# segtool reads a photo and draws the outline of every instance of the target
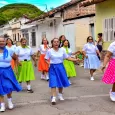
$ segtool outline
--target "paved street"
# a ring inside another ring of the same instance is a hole
[[[115,114],[115,110],[114,107],[115,103],[114,103],[110,101],[108,93],[111,87],[111,85],[109,86],[102,83],[101,80],[102,75],[101,71],[98,70],[95,75],[95,81],[90,81],[89,78],[89,73],[81,67],[77,67],[77,77],[72,79],[72,81],[73,85],[68,88],[64,90],[64,94],[65,100],[64,102],[57,101],[57,105],[52,106],[50,102],[50,90],[48,87],[48,82],[40,80],[40,74],[38,74],[37,70],[35,70],[36,76],[36,81],[33,81],[32,84],[34,91],[35,91],[34,94],[30,94],[26,93],[26,86],[24,83],[23,86],[25,90],[19,93],[14,93],[13,96],[14,96],[13,101],[15,105],[15,109],[11,111],[10,110],[6,110],[6,112],[1,114],[8,115],[20,115],[25,114],[32,115],[113,115]]]

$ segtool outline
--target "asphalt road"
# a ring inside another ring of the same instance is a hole
[[[77,77],[71,79],[72,83],[72,84],[69,88],[65,89],[64,90],[64,95],[65,101],[61,102],[58,99],[57,101],[57,105],[52,106],[50,102],[50,90],[48,87],[48,82],[40,79],[40,72],[39,74],[35,68],[36,80],[34,81],[32,81],[32,87],[34,91],[34,93],[32,94],[27,93],[26,90],[26,84],[24,83],[23,85],[24,91],[23,91],[19,93],[13,93],[13,103],[15,104],[15,108],[12,110],[8,110],[7,108],[6,112],[0,114],[9,115],[115,115],[115,108],[114,110],[115,103],[110,101],[109,95],[109,91],[111,87],[111,85],[105,85],[105,84],[101,82],[102,74],[100,70],[98,70],[94,76],[95,77],[95,81],[90,81],[89,78],[89,71],[85,70],[81,67],[76,67],[77,73]]]

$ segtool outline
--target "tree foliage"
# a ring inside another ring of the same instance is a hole
[[[7,23],[7,19],[5,17],[1,12],[0,14],[0,25]]]
[[[40,15],[44,13],[44,12],[40,10],[40,9],[35,6],[30,4],[20,3],[21,4],[16,3],[14,4],[10,4],[0,8],[0,25],[2,25],[6,23],[10,20],[14,18],[19,18],[23,16],[24,15],[25,15],[31,19],[32,19],[39,16]]]

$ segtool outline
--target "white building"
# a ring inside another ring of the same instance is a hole
[[[13,40],[15,41],[19,41],[21,37],[25,37],[28,41],[28,45],[30,45],[33,49],[36,53],[41,42],[43,37],[46,37],[50,43],[53,38],[58,38],[62,35],[65,35],[66,37],[70,42],[71,47],[72,51],[80,50],[86,42],[86,38],[90,35],[94,36],[95,15],[95,6],[83,7],[79,7],[79,6],[81,2],[75,0],[71,0],[73,1],[67,3],[52,10],[44,14],[33,20],[30,20],[24,17],[22,17],[19,19],[15,21],[15,19],[12,23],[5,25],[3,30],[2,31],[0,27],[0,33],[8,33]]]
[[[94,36],[94,32],[95,14],[95,6],[85,7],[79,7],[80,2],[76,1],[71,1],[48,12],[31,21],[29,21],[23,26],[26,26],[22,28],[22,32],[29,41],[29,45],[36,51],[41,43],[43,37],[45,37],[47,38],[49,42],[54,38],[58,38],[62,35],[65,35],[68,40],[70,41],[71,47],[71,48],[73,51],[80,50],[86,42],[86,38],[90,35]]]
[[[26,22],[30,20],[31,19],[29,19],[25,16],[22,17],[18,19],[15,18],[10,21],[6,24],[2,25],[0,28],[0,37],[2,34],[2,36],[6,34],[14,41],[21,41],[19,40],[23,37],[21,31],[20,30],[21,26],[25,24]]]
[[[37,51],[38,48],[42,41],[42,38],[45,37],[48,39],[49,43],[51,43],[51,40],[54,38],[60,38],[58,37],[64,33],[64,31],[62,22],[62,18],[61,17],[57,17],[49,18],[47,16],[47,18],[43,20],[44,19],[40,20],[34,21],[21,27],[22,34],[28,39],[29,43],[29,45],[35,50],[33,51]]]

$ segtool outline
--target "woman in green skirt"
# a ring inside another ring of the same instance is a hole
[[[27,44],[27,40],[24,38],[22,38],[20,42],[21,42],[21,45],[17,47],[16,52],[16,53],[18,57],[18,63],[19,61],[18,66],[18,70],[17,81],[18,79],[19,83],[26,82],[27,84],[27,92],[29,93],[33,93],[33,89],[32,91],[30,83],[31,80],[35,80],[34,70],[33,67],[31,59],[32,58],[34,62],[34,66],[36,67],[37,65],[36,60],[33,54],[32,49],[28,46],[27,46],[26,42]]]
[[[63,63],[66,70],[67,75],[69,80],[70,85],[71,83],[70,78],[75,77],[76,77],[76,71],[75,66],[73,62],[68,60],[64,60],[64,62]],[[62,44],[62,46],[66,52],[70,57],[73,55],[75,55],[79,52],[72,53],[72,50],[70,48],[70,44],[68,40],[64,40]]]

